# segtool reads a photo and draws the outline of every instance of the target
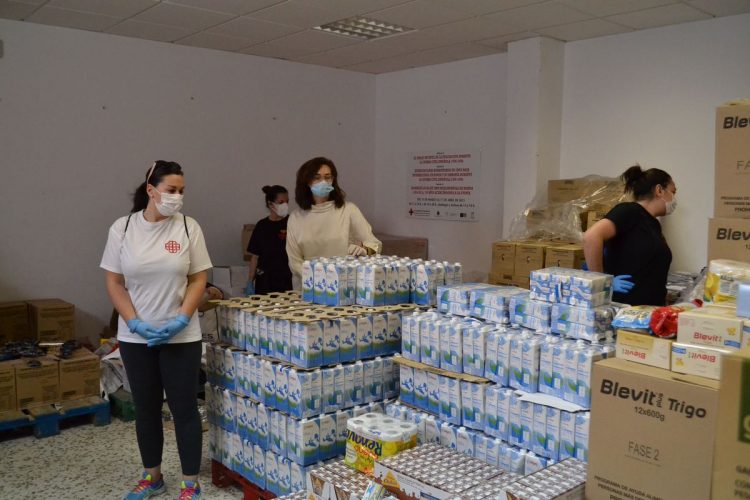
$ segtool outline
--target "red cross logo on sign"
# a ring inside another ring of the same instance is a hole
[[[173,240],[169,240],[165,245],[165,248],[168,252],[173,254],[179,252],[179,251],[181,247],[179,243]]]

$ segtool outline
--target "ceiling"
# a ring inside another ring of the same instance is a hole
[[[750,0],[357,0],[0,0],[0,18],[4,18],[111,34],[254,55],[377,74],[505,52],[509,42],[541,35],[566,42],[750,12]],[[317,25],[358,15],[416,29],[408,33],[366,41],[311,29]]]

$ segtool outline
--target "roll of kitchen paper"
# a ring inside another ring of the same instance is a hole
[[[347,421],[347,440],[345,462],[350,466],[360,471],[372,475],[375,461],[394,455],[402,451],[416,446],[417,436],[417,426],[413,423],[401,421],[392,417],[379,413],[368,413]]]

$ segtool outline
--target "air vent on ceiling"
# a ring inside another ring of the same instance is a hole
[[[414,28],[405,27],[361,16],[358,16],[336,21],[315,27],[314,29],[340,35],[366,40],[370,40],[404,33],[414,31]]]

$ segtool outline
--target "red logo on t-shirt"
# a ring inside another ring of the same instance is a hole
[[[285,241],[287,236],[287,231],[283,229],[277,233],[277,238],[280,240]]]
[[[179,252],[179,251],[181,247],[179,243],[173,240],[169,240],[165,245],[165,248],[168,252],[173,254]]]

